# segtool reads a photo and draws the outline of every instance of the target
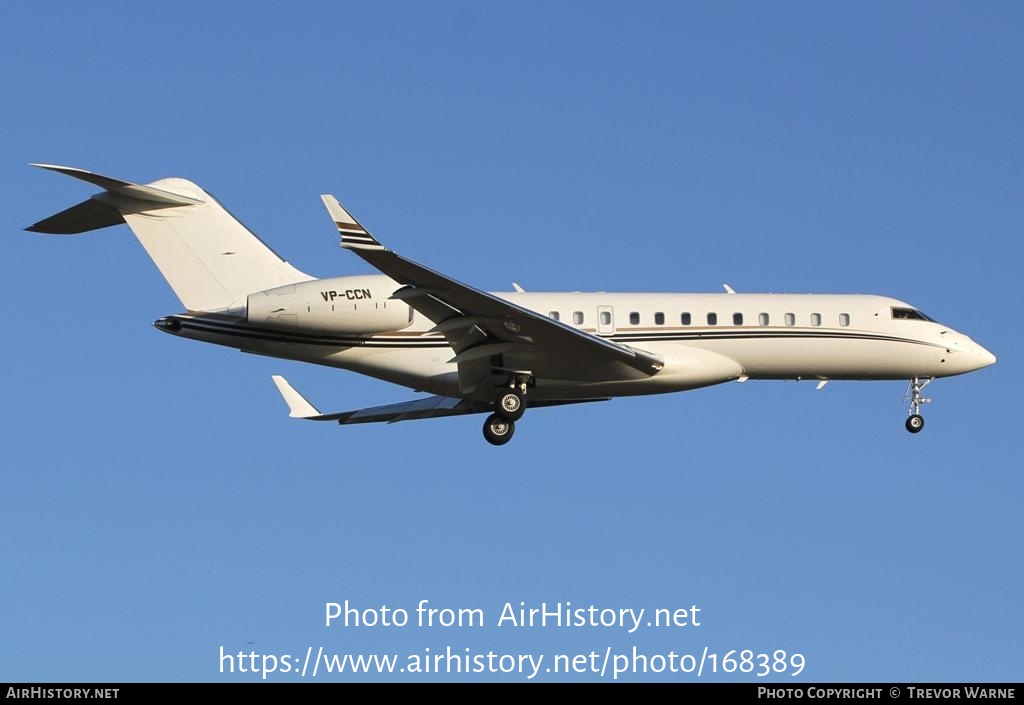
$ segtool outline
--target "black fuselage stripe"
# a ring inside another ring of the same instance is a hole
[[[414,338],[380,335],[365,337],[356,336],[338,337],[318,336],[299,332],[273,331],[269,329],[252,327],[244,324],[229,324],[181,318],[177,319],[183,328],[204,332],[251,339],[318,345],[350,347],[429,348],[449,348],[449,343],[444,339],[435,335]],[[623,343],[648,342],[687,342],[707,340],[811,339],[882,341],[933,346],[937,345],[924,341],[877,334],[833,331],[714,331],[616,334],[602,339]]]
[[[447,341],[440,339],[418,339],[399,341],[384,339],[356,337],[332,338],[299,333],[279,332],[266,329],[251,329],[243,326],[202,323],[191,321],[181,321],[181,328],[240,338],[278,342],[345,347],[430,347],[449,348]]]

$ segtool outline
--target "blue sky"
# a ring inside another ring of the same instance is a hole
[[[343,3],[142,5],[110,2],[9,4],[0,23],[4,282],[3,511],[0,515],[0,681],[259,681],[260,675],[219,672],[219,653],[426,654],[441,651],[540,655],[604,653],[800,653],[807,663],[801,675],[702,674],[700,681],[1019,681],[1022,623],[1020,411],[1019,265],[1024,205],[1022,8],[1017,3],[515,3]],[[344,409],[410,399],[409,391],[350,373],[246,355],[159,334],[149,323],[182,308],[125,226],[68,239],[23,233],[23,227],[85,198],[93,187],[25,166],[30,160],[70,164],[138,182],[179,175],[201,184],[295,265],[320,277],[370,271],[338,242],[317,194],[334,192],[382,241],[424,264],[485,289],[699,291],[855,292],[894,295],[975,338],[999,357],[996,367],[932,384],[925,432],[911,437],[903,428],[902,383],[762,383],[529,413],[511,445],[493,449],[480,438],[478,417],[347,428],[290,421],[269,377],[282,373],[323,408]],[[701,608],[701,625],[658,629],[497,627],[506,602],[620,609]],[[482,609],[483,628],[324,627],[325,602],[413,610],[424,598],[434,607]],[[527,680],[524,674],[321,675],[316,680]],[[534,680],[610,680],[610,675],[541,673]],[[696,680],[695,674],[646,673],[621,680]],[[278,672],[267,680],[314,680]]]

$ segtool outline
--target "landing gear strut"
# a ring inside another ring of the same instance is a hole
[[[494,412],[487,419],[484,424],[483,433],[486,440],[493,445],[503,445],[509,441],[514,433],[516,421],[523,417],[527,407],[526,398],[527,389],[530,378],[528,374],[521,373],[510,376],[507,386],[497,394],[494,404]]]
[[[920,407],[924,404],[930,403],[932,399],[922,397],[921,392],[923,388],[932,382],[934,378],[927,378],[922,381],[919,377],[915,377],[910,381],[905,397],[905,401],[909,402],[909,415],[905,423],[906,429],[911,433],[918,433],[924,428],[924,419],[920,414]]]

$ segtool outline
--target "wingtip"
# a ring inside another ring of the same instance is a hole
[[[341,237],[340,245],[345,248],[359,250],[384,250],[383,246],[349,213],[332,194],[321,194],[321,198],[337,228]]]
[[[355,223],[357,222],[347,211],[341,204],[336,197],[328,193],[320,196],[329,213],[337,224],[344,223]]]
[[[272,379],[289,409],[289,417],[305,419],[321,416],[321,412],[291,386],[283,376],[277,375],[272,375]]]
[[[32,162],[28,163],[28,165],[33,167],[55,171],[68,172],[66,171],[85,173],[89,173],[87,170],[75,167],[50,163]]]

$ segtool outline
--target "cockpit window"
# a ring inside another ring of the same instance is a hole
[[[934,321],[932,319],[919,310],[908,308],[892,307],[892,319]]]

